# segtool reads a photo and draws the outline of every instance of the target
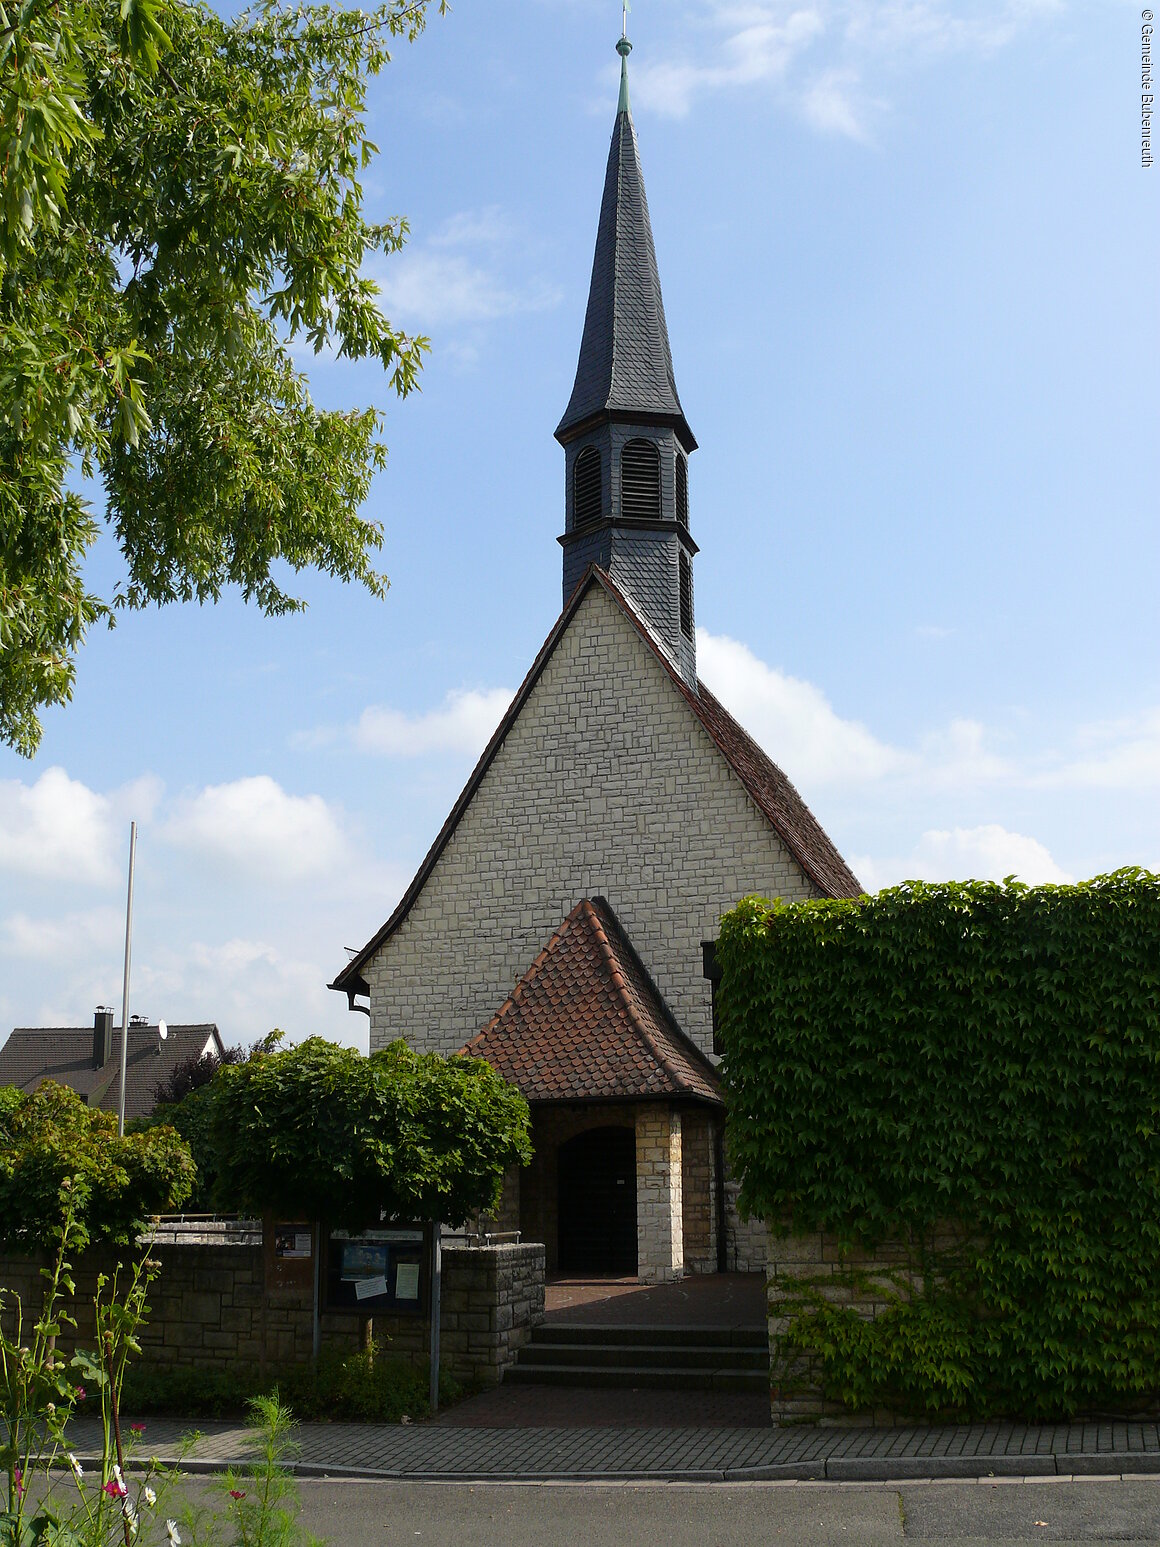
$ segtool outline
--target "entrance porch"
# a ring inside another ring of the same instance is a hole
[[[520,1231],[523,1239],[544,1242],[548,1276],[621,1278],[646,1283],[665,1283],[689,1274],[717,1272],[721,1208],[719,1114],[708,1107],[662,1101],[631,1103],[547,1103],[533,1105],[533,1163],[506,1177],[503,1200],[495,1229]]]

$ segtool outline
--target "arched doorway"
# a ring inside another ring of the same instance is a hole
[[[558,1223],[558,1266],[561,1273],[634,1275],[637,1270],[635,1131],[632,1127],[608,1126],[587,1130],[561,1145],[557,1153]]]

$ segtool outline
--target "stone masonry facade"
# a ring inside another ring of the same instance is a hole
[[[702,974],[701,942],[716,939],[722,914],[751,892],[792,901],[821,895],[779,839],[630,621],[602,588],[591,587],[405,919],[364,968],[370,991],[372,1049],[401,1036],[420,1051],[455,1052],[488,1022],[556,928],[582,897],[606,896],[680,1025],[706,1053],[712,1055],[711,991]]]
[[[712,1058],[712,996],[703,974],[701,944],[717,937],[721,915],[752,892],[793,902],[819,895],[631,622],[601,586],[588,591],[405,918],[364,968],[370,994],[372,1050],[402,1036],[419,1051],[455,1052],[491,1019],[545,943],[582,897],[605,896],[681,1027]],[[668,1143],[670,1194],[662,1209],[638,1191],[641,1272],[669,1277],[684,1269],[680,1116]],[[726,1193],[730,1267],[760,1269],[759,1247],[737,1217]],[[688,1263],[715,1266],[715,1241]]]

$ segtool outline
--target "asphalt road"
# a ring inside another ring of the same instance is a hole
[[[411,1484],[313,1479],[301,1480],[302,1523],[332,1547],[584,1547],[614,1543],[618,1547],[747,1547],[768,1542],[783,1547],[870,1547],[913,1540],[985,1547],[989,1544],[1129,1542],[1160,1544],[1160,1479],[882,1485],[658,1484],[593,1485]],[[208,1483],[187,1483],[190,1497],[204,1498]]]

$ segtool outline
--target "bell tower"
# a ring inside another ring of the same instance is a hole
[[[565,604],[590,564],[598,564],[627,596],[690,687],[697,687],[693,599],[693,558],[697,551],[689,529],[688,455],[697,448],[677,393],[637,139],[629,105],[627,62],[632,45],[624,35],[616,43],[621,59],[620,97],[607,166],[584,329],[572,395],[555,435],[565,450],[566,514],[563,548],[563,591]]]

